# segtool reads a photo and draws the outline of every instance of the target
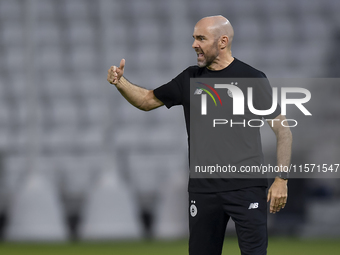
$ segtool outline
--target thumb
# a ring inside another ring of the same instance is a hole
[[[269,202],[271,198],[271,190],[269,190],[268,193],[267,198],[267,202]]]
[[[124,71],[125,63],[125,59],[122,59],[120,63],[120,64],[119,68],[123,71]]]

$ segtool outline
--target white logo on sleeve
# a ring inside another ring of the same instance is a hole
[[[254,203],[250,203],[248,210],[249,209],[257,209],[259,205],[260,204],[256,202]]]
[[[189,210],[190,210],[190,213],[192,217],[195,217],[197,214],[197,208],[195,204],[195,201],[193,200],[191,200],[191,204],[192,203]]]

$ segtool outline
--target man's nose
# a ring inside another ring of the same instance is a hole
[[[193,47],[194,49],[198,47],[197,41],[195,39],[192,45],[192,49]]]

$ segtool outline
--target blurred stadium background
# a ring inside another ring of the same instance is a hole
[[[336,0],[288,0],[284,1],[262,0],[232,0],[228,1],[178,0],[165,1],[151,0],[25,0],[0,0],[0,237],[0,241],[66,242],[72,240],[103,241],[187,238],[187,145],[183,114],[180,106],[169,111],[164,107],[148,113],[133,109],[106,80],[107,70],[112,65],[118,65],[122,57],[126,59],[125,75],[131,82],[152,89],[167,82],[188,66],[196,64],[195,52],[191,49],[193,26],[204,16],[220,14],[228,18],[234,27],[233,55],[265,72],[268,77],[339,77],[340,72],[340,2]],[[290,180],[289,201],[283,212],[269,216],[269,231],[273,235],[303,238],[340,238],[340,180],[330,179],[302,179]],[[326,114],[320,110],[320,126],[293,130],[294,140],[293,163],[339,163],[339,115],[336,111]],[[333,87],[325,91],[319,88],[317,97],[328,106],[338,110],[339,88]],[[268,128],[263,133],[264,153],[268,162],[275,163],[275,140]],[[229,223],[227,236],[235,236],[233,224]]]

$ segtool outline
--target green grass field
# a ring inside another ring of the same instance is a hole
[[[0,243],[0,255],[76,255],[94,255],[98,254],[103,255],[162,255],[186,255],[188,248],[186,239],[181,241],[149,241],[127,242],[97,243],[79,243],[57,244],[27,244],[5,243]],[[269,240],[268,255],[323,255],[340,255],[340,240],[306,240],[273,238]],[[240,254],[236,238],[230,238],[225,241],[223,254]]]

